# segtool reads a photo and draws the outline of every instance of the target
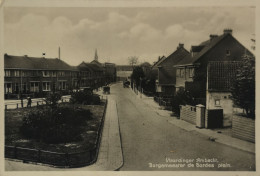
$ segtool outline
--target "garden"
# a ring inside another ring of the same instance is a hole
[[[74,92],[71,96],[71,101],[68,103],[58,103],[61,97],[61,95],[54,93],[49,94],[45,99],[46,105],[35,107],[10,110],[5,110],[5,157],[24,160],[39,162],[55,165],[64,166],[87,165],[96,159],[102,128],[106,106],[106,101],[99,98],[99,96],[87,91],[83,91],[79,92]],[[59,154],[60,162],[52,156]],[[79,157],[86,157],[81,159],[82,163],[79,163]],[[76,159],[71,156],[77,154]],[[32,155],[31,157],[27,155]]]

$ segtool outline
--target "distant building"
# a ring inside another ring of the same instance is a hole
[[[129,80],[131,79],[131,75],[133,71],[133,66],[129,65],[117,65],[116,67],[117,77],[117,81],[123,81],[127,79],[128,80]]]
[[[116,82],[117,78],[117,76],[116,65],[114,63],[110,63],[106,62],[103,66],[105,71],[105,82],[107,83]]]

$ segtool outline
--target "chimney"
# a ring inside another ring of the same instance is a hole
[[[224,29],[223,33],[226,34],[231,34],[232,36],[232,29]]]
[[[184,46],[184,44],[180,43],[179,42],[179,47],[178,45],[177,49],[183,48]]]
[[[210,36],[210,41],[215,38],[219,36],[215,34],[210,34],[209,38]]]

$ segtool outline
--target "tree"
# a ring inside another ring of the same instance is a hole
[[[233,98],[234,104],[244,109],[246,112],[247,117],[255,119],[255,58],[251,56],[245,55],[246,56],[243,56],[241,67],[237,69],[237,73],[234,79],[233,85],[231,89],[232,96]]]
[[[62,96],[58,93],[50,93],[46,96],[45,101],[46,105],[48,106],[53,110],[57,109],[59,100],[61,100]]]
[[[129,66],[130,64],[133,68],[135,64],[136,65],[138,62],[138,57],[134,56],[128,58]]]
[[[133,74],[132,72],[131,78],[132,82],[134,82],[135,83],[137,87],[139,87],[141,79],[143,79],[145,75],[142,68],[139,66],[135,67],[133,70]]]

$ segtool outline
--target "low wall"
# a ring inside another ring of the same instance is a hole
[[[232,124],[232,136],[243,140],[249,141],[255,143],[255,120],[240,116],[236,114],[233,115]]]
[[[181,105],[180,108],[180,119],[181,119],[188,122],[193,124],[196,125],[196,108],[195,106],[185,105],[186,106]]]

